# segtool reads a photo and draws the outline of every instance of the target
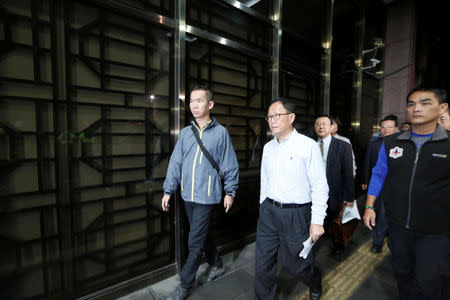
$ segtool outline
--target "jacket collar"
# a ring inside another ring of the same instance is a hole
[[[433,134],[431,138],[432,141],[438,141],[447,139],[449,137],[445,129],[438,123],[436,129]],[[397,136],[397,139],[400,140],[410,140],[412,136],[412,129],[410,129],[408,130],[403,132]]]
[[[204,129],[206,130],[215,126],[219,124],[217,120],[212,116],[211,117],[211,121],[205,125],[205,127]],[[202,129],[204,128],[200,129],[194,119],[193,121],[192,119],[191,124],[191,125],[198,129],[200,131],[204,130]]]

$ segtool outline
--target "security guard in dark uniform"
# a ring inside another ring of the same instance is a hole
[[[437,124],[438,118],[448,107],[445,91],[440,89],[413,89],[407,96],[407,113],[412,126],[410,130],[391,135],[385,138],[380,150],[377,163],[373,170],[369,188],[364,217],[365,224],[370,230],[375,224],[376,213],[373,206],[382,187],[387,215],[391,223],[389,230],[389,246],[392,253],[392,263],[399,288],[399,299],[411,300],[420,299],[446,300],[450,299],[446,292],[446,281],[449,275],[450,189],[450,133]]]

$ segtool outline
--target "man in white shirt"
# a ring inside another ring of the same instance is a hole
[[[299,257],[304,242],[311,236],[313,241],[317,241],[324,232],[323,223],[326,213],[328,194],[328,187],[319,148],[315,141],[297,132],[292,125],[295,119],[295,105],[285,99],[281,99],[272,103],[268,111],[267,120],[272,133],[276,137],[264,146],[261,170],[261,185],[259,217],[256,236],[255,299],[275,299],[277,286],[276,281],[277,259],[279,252],[283,265],[296,277],[305,282],[310,288],[310,300],[318,300],[322,292],[320,271],[315,267],[312,252],[304,259]]]

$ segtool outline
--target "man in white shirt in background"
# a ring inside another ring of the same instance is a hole
[[[299,256],[304,242],[311,236],[313,241],[317,241],[324,232],[323,224],[326,213],[328,194],[328,186],[320,150],[315,141],[299,133],[293,128],[295,105],[287,100],[279,99],[271,104],[266,118],[274,138],[264,146],[261,169],[261,184],[259,218],[257,226],[255,265],[255,299],[275,299],[277,286],[276,282],[277,260],[279,253],[283,265],[297,278],[301,280],[310,287],[310,300],[318,300],[322,293],[320,270],[315,266],[312,252],[304,259]]]
[[[356,175],[356,171],[357,167],[356,166],[355,157],[352,146],[351,141],[347,138],[338,134],[339,127],[341,124],[341,123],[338,117],[336,117],[330,116],[332,123],[331,131],[331,135],[335,138],[342,140],[350,144],[351,149],[352,149],[353,169],[353,177],[357,176]]]

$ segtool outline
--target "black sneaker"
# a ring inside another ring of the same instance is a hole
[[[222,265],[222,267],[213,266],[210,270],[206,278],[206,281],[204,282],[210,282],[224,274],[225,270],[225,269]]]
[[[189,292],[188,290],[181,287],[182,286],[177,286],[177,287],[171,294],[169,298],[166,299],[169,300],[185,300],[189,296]]]
[[[371,248],[371,252],[376,254],[377,253],[381,253],[382,251],[382,245],[379,245],[373,244]]]

